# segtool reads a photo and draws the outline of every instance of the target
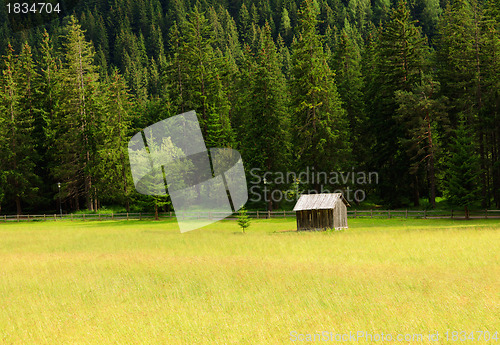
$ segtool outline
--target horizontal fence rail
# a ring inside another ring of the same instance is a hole
[[[459,210],[349,210],[347,215],[353,218],[402,218],[443,219],[447,218],[454,219],[461,219],[465,218],[465,211],[461,209]],[[473,219],[477,219],[500,218],[500,210],[469,210],[469,218]]]
[[[44,214],[32,215],[28,214],[18,215],[0,215],[0,222],[42,221],[98,221],[121,220],[151,220],[155,219],[155,213],[106,213],[76,214]],[[464,210],[386,210],[373,209],[369,210],[347,210],[348,218],[402,218],[439,219],[465,219],[465,214]],[[210,219],[219,218],[226,213],[214,212],[185,212],[181,213],[169,212],[162,212],[158,214],[158,218],[163,220],[176,218],[183,219]],[[259,219],[286,218],[295,217],[295,211],[247,211],[248,218]],[[474,219],[500,219],[500,210],[471,210],[469,213],[469,218]],[[228,219],[235,219],[239,216],[237,212],[225,218]]]

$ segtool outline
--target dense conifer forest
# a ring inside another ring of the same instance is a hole
[[[128,161],[127,144],[132,135],[157,121],[191,110],[196,110],[207,147],[233,147],[241,152],[250,185],[257,174],[269,190],[321,190],[324,186],[314,181],[278,181],[261,179],[265,172],[300,172],[310,168],[317,172],[377,172],[377,183],[362,185],[368,200],[386,207],[433,206],[444,197],[451,206],[500,208],[500,1],[496,0],[215,0],[80,0],[70,14],[41,25],[14,31],[5,5],[0,10],[0,214],[35,212],[58,209],[59,196],[65,212],[83,209],[96,210],[112,206],[130,210],[153,210],[156,204],[169,209],[169,200],[135,193]],[[283,208],[284,203],[262,201],[249,207]],[[332,189],[356,188],[355,181],[341,181]]]

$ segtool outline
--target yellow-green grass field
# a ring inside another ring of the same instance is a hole
[[[349,219],[350,229],[343,231],[297,233],[294,219],[253,220],[246,234],[242,235],[235,221],[222,221],[202,229],[180,234],[175,221],[44,222],[0,223],[0,344],[270,344],[307,343],[298,337],[325,331],[340,334],[366,332],[357,343],[370,343],[368,335],[426,334],[439,332],[439,344],[451,343],[452,331],[477,331],[500,332],[500,220],[401,220]],[[415,338],[400,343],[428,344],[427,338]],[[476,334],[474,343],[487,343]],[[446,330],[451,338],[446,341]]]

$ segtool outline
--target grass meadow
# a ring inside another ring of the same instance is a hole
[[[375,334],[424,334],[440,332],[439,343],[456,343],[442,338],[445,331],[500,331],[500,220],[455,220],[349,219],[349,230],[328,232],[296,232],[295,219],[253,220],[246,234],[242,234],[235,221],[222,221],[202,229],[180,234],[174,221],[33,222],[0,224],[0,344],[273,344],[292,343],[290,333],[305,334],[325,331],[334,333],[363,332]],[[404,343],[430,343],[424,339]],[[362,337],[358,343],[371,343]]]

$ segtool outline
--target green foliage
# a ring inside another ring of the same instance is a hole
[[[401,137],[400,142],[402,146],[406,148],[407,153],[412,163],[410,170],[410,174],[418,174],[422,166],[424,166],[429,188],[429,202],[435,208],[436,188],[436,156],[441,145],[439,133],[444,133],[449,124],[445,106],[447,100],[443,97],[438,98],[439,92],[439,84],[435,82],[430,78],[424,78],[421,85],[415,85],[412,91],[396,90],[396,100],[399,106],[396,117],[399,122],[403,124],[405,131],[405,135]]]
[[[241,141],[240,146],[243,152],[244,161],[251,166],[263,171],[284,171],[290,163],[290,123],[287,109],[288,103],[288,92],[284,75],[282,74],[280,57],[271,36],[271,27],[267,24],[260,33],[259,50],[254,55],[249,48],[246,52],[244,71],[241,81],[241,87],[244,97],[238,111],[241,117],[240,135]]]
[[[299,168],[311,167],[319,171],[335,171],[344,166],[349,154],[348,125],[345,111],[342,107],[340,97],[337,91],[334,75],[327,62],[328,58],[322,46],[322,37],[317,33],[318,15],[317,5],[314,1],[305,0],[299,12],[299,38],[293,45],[292,65],[290,85],[291,89],[293,120],[293,132],[295,148],[295,157]],[[314,188],[320,188],[316,184]]]
[[[452,130],[458,128],[459,119],[466,118],[469,133],[475,141],[474,152],[479,158],[482,207],[500,203],[500,45],[499,2],[495,0],[411,0],[398,2],[361,0],[212,1],[104,0],[93,4],[79,2],[72,17],[14,34],[10,31],[4,9],[0,9],[0,48],[9,46],[0,68],[0,131],[0,200],[7,213],[31,208],[49,211],[57,205],[57,182],[61,182],[64,209],[97,208],[114,202],[126,208],[151,208],[150,199],[135,193],[128,167],[126,144],[132,133],[174,114],[196,109],[207,145],[214,147],[236,146],[243,155],[246,170],[296,171],[308,166],[321,171],[337,171],[349,168],[379,172],[380,183],[366,191],[386,205],[399,206],[427,197],[430,201],[443,194],[447,158],[454,144]]]
[[[423,72],[427,69],[429,50],[426,40],[421,34],[421,30],[411,18],[407,2],[399,1],[397,7],[392,9],[389,21],[375,34],[376,38],[369,48],[371,54],[376,54],[369,63],[373,68],[369,75],[367,105],[371,111],[370,128],[374,137],[371,164],[377,166],[380,174],[384,177],[381,182],[381,195],[384,200],[394,206],[399,206],[404,202],[404,198],[411,197],[417,206],[420,187],[417,175],[410,175],[411,165],[405,148],[401,146],[401,138],[405,135],[404,124],[393,117],[398,107],[395,96],[397,91],[410,92],[414,86],[420,84]]]
[[[361,48],[357,42],[363,42],[355,27],[351,26],[347,18],[344,24],[344,28],[341,30],[331,64],[335,67],[338,90],[342,100],[344,109],[346,110],[349,123],[349,138],[352,148],[352,153],[356,161],[361,161],[366,157],[369,146],[363,125],[366,123],[365,108],[363,93],[364,85],[364,80],[362,72]]]
[[[479,183],[480,169],[479,160],[474,148],[474,143],[471,135],[464,122],[460,122],[459,126],[455,132],[453,142],[450,151],[450,156],[447,162],[446,176],[444,180],[446,195],[451,204],[465,208],[466,218],[468,218],[468,210],[478,198],[479,190]]]
[[[0,129],[4,138],[0,140],[0,178],[3,183],[0,192],[3,200],[4,194],[15,202],[17,215],[22,213],[21,201],[33,202],[38,188],[38,176],[36,172],[36,167],[38,156],[36,149],[36,144],[33,137],[34,107],[34,82],[36,75],[32,58],[31,48],[27,43],[22,46],[22,50],[20,56],[14,55],[14,49],[9,45],[7,53],[3,58],[3,64],[4,68],[0,80]]]
[[[247,210],[245,208],[241,208],[239,212],[237,218],[237,222],[240,228],[242,229],[243,233],[245,233],[245,231],[250,225],[250,220],[247,214]]]

